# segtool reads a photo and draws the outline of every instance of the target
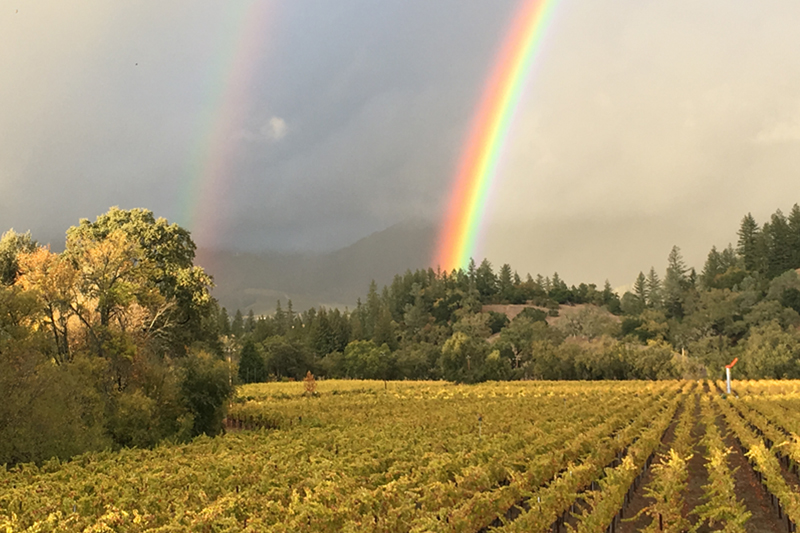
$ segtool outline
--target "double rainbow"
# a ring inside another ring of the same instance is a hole
[[[491,185],[496,177],[501,150],[505,143],[529,73],[540,50],[544,36],[551,20],[558,0],[522,0],[492,74],[489,79],[462,156],[454,184],[446,217],[440,231],[435,261],[435,265],[447,271],[458,268],[465,268],[477,247]]]

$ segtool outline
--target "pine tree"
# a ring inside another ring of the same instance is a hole
[[[717,250],[715,246],[713,246],[707,257],[703,270],[700,275],[700,280],[703,287],[707,289],[715,287],[715,281],[717,277],[725,272],[726,268],[723,268],[723,261],[721,255]]]
[[[256,322],[254,312],[251,308],[248,313],[247,318],[244,324],[244,332],[248,334],[253,332],[255,328]]]
[[[286,327],[287,333],[295,324],[295,314],[293,310],[293,304],[291,299],[287,299],[287,308],[285,317],[286,323]]]
[[[364,332],[365,338],[372,338],[375,332],[375,328],[378,320],[381,306],[380,298],[377,291],[377,285],[374,279],[372,280],[369,287],[366,304],[366,313],[364,325]]]
[[[736,254],[731,244],[728,244],[727,248],[724,249],[719,255],[721,273],[725,273],[729,268],[738,267],[738,262]]]
[[[791,257],[791,268],[795,269],[800,268],[800,207],[798,204],[794,204],[788,218],[789,234],[789,245],[792,252]]]
[[[250,383],[263,381],[266,377],[266,369],[263,357],[258,352],[255,345],[252,341],[247,341],[243,346],[240,355],[238,374],[239,380],[243,383]]]
[[[689,283],[687,276],[687,269],[683,260],[680,249],[674,245],[668,257],[668,265],[663,285],[663,299],[664,305],[668,313],[676,317],[681,318],[683,314],[684,293],[688,289]]]
[[[492,264],[485,258],[475,272],[475,285],[480,295],[482,302],[488,302],[498,291],[498,281],[492,269]]]
[[[280,299],[276,303],[276,308],[275,312],[273,316],[273,320],[275,325],[275,329],[278,335],[285,335],[286,331],[285,326],[285,322],[286,317],[284,312],[282,309]]]
[[[755,272],[760,270],[762,261],[762,257],[760,257],[759,242],[760,232],[759,226],[749,212],[742,220],[738,234],[739,237],[738,242],[737,252],[743,259],[745,269],[750,272]]]
[[[648,300],[647,289],[647,282],[644,274],[640,271],[634,283],[633,288],[633,294],[641,301],[642,305],[646,304]]]
[[[468,265],[467,273],[468,277],[470,283],[474,285],[476,281],[476,264],[474,258],[470,258]]]
[[[222,307],[220,311],[219,318],[219,324],[220,334],[223,336],[229,336],[231,333],[231,326],[227,310],[225,307]]]
[[[501,301],[507,303],[511,303],[514,298],[514,281],[511,266],[506,263],[501,266],[498,278],[498,291]]]
[[[774,278],[786,271],[792,269],[792,260],[794,253],[791,247],[792,243],[792,237],[789,223],[779,208],[772,216],[769,225],[765,224],[765,228],[763,231],[767,245],[767,273],[770,278]]]
[[[608,279],[604,282],[604,289],[601,294],[602,294],[603,305],[613,314],[619,314],[621,311],[621,304],[620,299],[616,292],[613,289]]]
[[[244,319],[241,312],[238,308],[231,323],[231,333],[237,338],[242,336],[244,332]]]
[[[646,279],[647,295],[647,307],[658,309],[662,307],[662,293],[661,282],[653,267],[652,266]]]

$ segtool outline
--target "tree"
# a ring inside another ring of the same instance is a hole
[[[647,282],[644,274],[640,271],[634,283],[633,288],[633,295],[637,297],[641,302],[642,306],[646,305],[648,301]]]
[[[42,324],[51,334],[55,351],[55,363],[61,364],[71,361],[72,354],[68,324],[74,313],[75,286],[78,273],[70,261],[59,255],[51,252],[46,248],[42,247],[28,253],[23,253],[18,256],[18,266],[20,275],[17,281],[18,286],[37,301],[43,314]]]
[[[611,286],[609,280],[606,280],[604,284],[604,288],[601,294],[602,300],[602,304],[605,305],[609,312],[617,315],[621,313],[621,307],[620,298]]]
[[[344,363],[347,374],[349,377],[361,379],[389,379],[392,371],[392,361],[391,352],[386,344],[378,345],[371,341],[354,341],[347,345],[344,354]]]
[[[220,334],[224,336],[228,336],[231,335],[231,326],[229,316],[226,308],[222,307],[219,314],[219,321],[218,319]]]
[[[715,287],[716,280],[724,271],[721,257],[715,246],[713,246],[707,257],[703,270],[700,275],[700,280],[703,288],[707,289]]]
[[[376,344],[386,345],[392,350],[396,349],[397,347],[396,323],[392,320],[391,314],[387,308],[381,307],[375,327],[373,339]]]
[[[492,264],[485,258],[475,272],[475,285],[483,302],[488,302],[498,291],[498,281],[492,269]]]
[[[174,352],[185,352],[185,347],[197,340],[209,340],[203,325],[212,308],[209,290],[212,285],[211,279],[202,268],[193,265],[196,247],[187,230],[162,218],[156,219],[151,211],[144,209],[123,210],[113,207],[93,222],[83,218],[78,225],[67,229],[67,248],[65,253],[77,268],[86,260],[109,258],[118,261],[117,268],[125,268],[125,275],[141,275],[137,303],[149,310],[152,316],[147,328],[152,337],[157,337],[166,342]],[[117,287],[125,286],[127,280],[118,276],[101,265],[97,265],[93,268],[95,281],[104,280]],[[115,311],[100,300],[98,308],[103,323],[107,317],[106,311]],[[122,255],[134,264],[125,266],[120,262]],[[102,292],[102,287],[89,280],[89,284]],[[109,303],[121,295],[111,293]],[[149,297],[145,300],[140,298],[145,295]]]
[[[373,279],[370,284],[365,307],[365,322],[363,322],[365,338],[373,338],[375,334],[375,330],[380,314],[381,308],[381,304],[377,289],[377,285],[374,279]]]
[[[259,354],[255,344],[249,340],[244,343],[240,354],[238,372],[239,381],[243,383],[251,383],[264,381],[266,377],[266,368],[263,357]]]
[[[653,267],[652,266],[646,279],[647,285],[647,307],[657,309],[661,308],[662,304],[662,293],[661,282]]]
[[[681,319],[683,315],[684,294],[689,286],[689,281],[687,277],[687,269],[681,255],[680,249],[674,245],[668,257],[668,265],[663,285],[663,301],[665,308],[670,315]]]
[[[788,217],[789,237],[788,242],[791,253],[791,268],[800,268],[800,207],[798,204],[794,204]]]
[[[234,318],[231,323],[231,331],[232,335],[238,338],[241,338],[245,331],[244,324],[244,319],[243,315],[239,309],[237,308]]]
[[[488,346],[483,339],[471,337],[465,333],[458,331],[443,344],[440,362],[442,376],[449,381],[462,382],[476,382],[481,380],[481,368],[488,351]]]
[[[634,316],[639,315],[645,308],[645,303],[637,295],[627,290],[623,295],[620,301],[620,305],[623,315]]]
[[[244,332],[248,334],[252,333],[255,329],[256,323],[254,312],[251,308],[248,313],[247,317],[244,323]]]
[[[205,434],[213,436],[221,432],[223,428],[222,423],[225,413],[225,408],[227,401],[233,393],[233,388],[230,384],[229,377],[229,368],[225,363],[207,352],[189,353],[189,355],[182,361],[183,377],[181,385],[182,394],[193,416],[193,434],[198,435]]]
[[[752,215],[749,213],[742,219],[738,233],[738,245],[737,252],[743,258],[745,269],[750,272],[758,271],[761,269],[762,257],[760,257],[759,243],[760,233],[759,227]]]
[[[793,268],[792,260],[794,252],[791,247],[793,238],[791,232],[788,222],[779,208],[772,216],[769,224],[765,224],[763,231],[763,237],[766,244],[767,255],[766,260],[767,275],[771,278],[779,275],[788,270]]]
[[[507,303],[515,303],[515,288],[511,266],[506,263],[501,266],[498,278],[498,293],[501,301]]]
[[[278,336],[267,339],[263,344],[265,356],[265,361],[268,372],[278,377],[292,377],[296,379],[301,379],[308,370],[312,370],[310,363],[310,358],[303,345],[294,341],[287,341],[284,337]]]
[[[529,318],[518,315],[509,325],[501,331],[499,342],[500,346],[507,347],[511,351],[512,363],[515,368],[519,368],[520,364],[529,361],[531,357],[532,342],[536,334],[535,321]]]
[[[37,247],[37,243],[31,237],[30,232],[19,234],[12,229],[2,234],[0,238],[0,285],[10,285],[14,283],[19,272],[19,267],[17,258],[20,253],[31,253],[35,251]]]

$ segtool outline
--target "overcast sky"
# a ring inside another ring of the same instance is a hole
[[[190,228],[200,245],[250,250],[319,250],[340,247],[403,220],[418,218],[439,222],[475,109],[519,1],[407,0],[281,1],[259,4],[237,0],[211,1],[0,0],[0,229],[31,230],[40,241],[61,240],[65,229],[83,217],[93,218],[112,206],[145,208]],[[710,245],[726,246],[747,211],[762,221],[777,208],[788,210],[800,194],[800,2],[763,0],[563,0],[559,5],[511,129],[488,211],[483,251],[496,265],[507,261],[523,272],[560,273],[569,283],[610,281],[616,286],[628,284],[639,270],[664,268],[669,249],[677,243],[689,263],[700,268]]]

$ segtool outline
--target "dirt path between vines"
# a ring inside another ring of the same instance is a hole
[[[772,505],[769,497],[763,489],[747,459],[743,454],[733,435],[729,433],[725,438],[725,443],[732,451],[728,458],[728,464],[735,472],[734,476],[737,496],[742,500],[752,515],[745,526],[748,533],[783,533],[787,531],[786,524],[778,518],[776,510]],[[727,431],[727,427],[722,416],[718,416],[717,424],[723,431]]]
[[[651,497],[646,497],[645,490],[653,479],[652,466],[642,479],[625,510],[625,517],[620,525],[615,529],[619,533],[633,533],[643,530],[650,523],[651,519],[648,515],[643,514],[634,520],[629,520],[653,501]],[[704,467],[705,459],[696,451],[688,466],[690,480],[686,497],[688,506],[691,510],[698,488],[702,496],[702,485],[707,483],[707,474]],[[653,462],[653,466],[659,462],[662,455],[668,452],[675,438],[675,430],[683,409],[687,407],[684,399],[684,403],[676,414],[664,437]],[[693,429],[693,438],[698,439],[702,436],[700,427],[696,425]],[[699,404],[695,405],[695,419],[699,419]],[[698,533],[706,533],[710,529],[700,529]]]
[[[765,492],[734,438],[730,434],[725,437],[725,443],[732,450],[728,458],[729,466],[735,470],[734,477],[737,497],[741,499],[752,515],[745,526],[748,533],[783,533],[787,531],[785,520],[779,518],[769,496]],[[687,488],[684,494],[687,516],[694,526],[699,518],[687,512],[704,503],[704,493],[703,486],[708,483],[708,474],[706,470],[705,448],[700,442],[705,432],[700,416],[699,403],[695,409],[695,422],[692,435],[694,439],[694,453],[688,464],[688,477]],[[649,470],[634,494],[625,512],[627,519],[634,516],[653,501],[645,495],[645,489],[653,479],[652,470]],[[623,521],[617,529],[617,533],[633,533],[643,530],[650,522],[650,516],[643,515],[632,521]],[[668,451],[674,439],[674,432],[678,417],[678,415],[666,434],[658,453],[662,454]],[[720,529],[719,524],[713,528],[704,523],[697,531],[701,533],[706,533]],[[717,423],[724,434],[727,429],[721,414],[717,419]]]

